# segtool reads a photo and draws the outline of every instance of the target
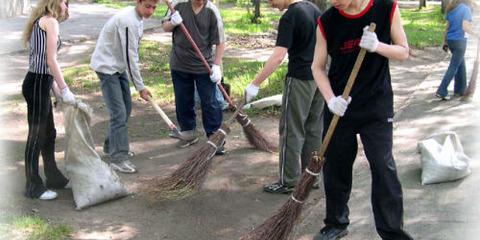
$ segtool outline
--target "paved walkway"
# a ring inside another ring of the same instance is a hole
[[[404,82],[398,81],[394,86],[396,93],[400,94],[395,98],[397,113],[395,117],[394,142],[394,152],[404,192],[405,216],[405,228],[418,240],[476,240],[480,234],[480,192],[477,187],[480,180],[480,138],[478,134],[480,130],[480,95],[479,88],[473,101],[467,103],[456,100],[445,102],[435,99],[434,93],[448,65],[448,58],[438,64],[425,65],[421,68],[413,66],[407,70],[392,65],[392,76],[402,80],[402,74],[411,71],[428,71],[429,73],[424,80],[419,83],[405,78]],[[472,175],[460,181],[424,186],[420,184],[421,169],[420,157],[416,151],[418,141],[434,133],[447,130],[455,131],[459,136],[467,154],[472,158]],[[60,61],[63,65],[73,65],[85,57],[85,53],[91,51],[96,35],[107,18],[116,11],[96,5],[71,4],[72,19],[62,25],[63,37],[73,43],[60,55],[79,56],[70,62]],[[345,240],[374,240],[379,239],[375,231],[370,204],[370,178],[369,169],[363,154],[360,154],[354,170],[354,185],[350,202],[351,210],[351,220],[350,233]],[[5,28],[18,29],[24,19],[20,16],[15,23],[12,19],[0,20],[2,27],[0,34],[7,37],[1,40],[0,47],[10,44],[6,51],[10,54],[2,54],[8,60],[5,66],[9,69],[0,71],[2,82],[1,95],[17,96],[22,77],[25,73],[26,59],[24,53],[18,53],[17,40],[20,33],[16,30],[9,32]],[[321,227],[325,206],[321,191],[314,191],[308,204],[309,208],[305,209],[305,219],[298,229],[297,239],[310,240],[312,235]],[[466,56],[468,75],[472,72],[476,44],[476,40],[470,39]],[[144,38],[169,42],[171,37],[166,33],[150,30]],[[70,203],[62,203],[59,199],[60,207],[71,208]],[[86,16],[93,17],[90,23],[82,23],[81,19],[87,20]],[[144,228],[143,236],[147,236],[150,230]],[[480,17],[476,14],[474,21],[478,22]],[[480,24],[473,24],[478,32]],[[91,39],[80,43],[75,40]],[[269,52],[262,52],[267,56]]]

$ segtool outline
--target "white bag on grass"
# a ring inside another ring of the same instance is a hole
[[[455,132],[445,132],[443,133],[435,134],[419,142],[417,148],[421,155],[422,169],[422,185],[452,181],[468,176],[471,172],[469,165],[470,160],[469,157],[464,154],[463,148]]]
[[[91,109],[84,103],[78,101],[76,107],[70,106],[66,107],[65,116],[66,146],[65,157],[67,174],[71,182],[72,190],[77,210],[103,202],[125,196],[129,193],[120,180],[117,174],[111,169],[109,165],[102,161],[100,157],[95,150],[94,143],[90,130],[90,123]]]
[[[282,94],[277,94],[279,95],[275,95],[268,97],[263,98],[244,105],[243,108],[244,109],[251,109],[249,108],[257,109],[261,109],[272,106],[281,106],[282,102]]]

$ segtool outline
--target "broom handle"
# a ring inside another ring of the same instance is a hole
[[[356,60],[352,71],[350,75],[347,83],[342,95],[342,97],[346,100],[348,99],[349,95],[359,71],[362,63],[364,59],[366,53],[365,49],[361,48]],[[331,121],[328,129],[319,151],[319,158],[322,159],[327,149],[329,143],[333,134],[335,128],[338,122],[340,117],[338,115],[334,115]],[[371,22],[368,30],[372,32],[375,31],[376,24]]]
[[[167,124],[172,131],[177,131],[175,132],[179,133],[179,131],[177,127],[169,118],[161,108],[156,104],[152,98],[149,98],[148,101],[152,106],[155,110]]]
[[[182,21],[182,23],[179,25],[181,30],[184,34],[192,46],[197,56],[201,61],[205,68],[208,70],[208,71],[210,75],[212,71],[210,67],[210,66],[203,55],[191,36]],[[236,107],[232,100],[229,96],[224,88],[221,84],[217,84],[224,97],[227,101],[231,107]],[[167,5],[172,14],[176,11],[168,0],[164,1]]]

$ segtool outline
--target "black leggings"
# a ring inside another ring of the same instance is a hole
[[[28,72],[24,80],[22,87],[22,93],[27,103],[28,113],[28,121],[29,129],[25,152],[26,197],[33,198],[38,198],[47,188],[62,188],[69,182],[58,169],[55,160],[54,154],[56,131],[54,125],[52,107],[50,96],[50,90],[53,80],[51,75]],[[40,153],[41,153],[44,165],[44,171],[46,179],[46,186],[44,186],[38,170]]]

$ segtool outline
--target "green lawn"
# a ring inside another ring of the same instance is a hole
[[[422,48],[430,46],[441,46],[443,39],[443,34],[445,27],[445,23],[443,15],[440,10],[440,7],[436,6],[429,6],[431,7],[424,8],[420,10],[416,9],[402,9],[401,12],[402,17],[402,21],[408,40],[410,47],[418,48]]]

